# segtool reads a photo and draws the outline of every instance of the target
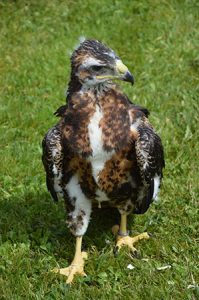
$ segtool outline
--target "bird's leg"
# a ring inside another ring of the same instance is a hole
[[[149,236],[147,232],[145,232],[134,237],[130,237],[127,228],[127,215],[125,214],[121,214],[121,221],[120,226],[117,225],[113,226],[112,231],[115,234],[113,235],[117,235],[116,249],[117,253],[121,248],[122,246],[127,245],[131,250],[131,251],[135,252],[137,251],[135,247],[134,248],[134,244],[140,240],[145,239],[149,239]]]
[[[84,271],[84,260],[87,259],[87,253],[81,251],[82,241],[82,236],[78,237],[76,237],[76,244],[75,255],[73,260],[70,266],[66,268],[56,269],[52,270],[55,272],[64,275],[68,277],[66,283],[68,284],[72,283],[73,280],[75,275],[78,274],[76,275],[86,276],[85,272]]]

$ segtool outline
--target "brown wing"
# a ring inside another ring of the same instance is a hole
[[[129,113],[131,113],[132,121],[131,130],[134,142],[135,142],[135,150],[138,169],[141,180],[141,184],[138,191],[137,205],[137,209],[136,213],[144,213],[148,208],[151,202],[156,198],[160,185],[162,178],[162,171],[165,165],[164,159],[164,155],[162,143],[160,138],[155,132],[148,120],[142,111],[138,110],[133,110]]]
[[[48,131],[43,140],[42,143],[43,152],[42,159],[46,173],[46,184],[48,189],[51,194],[51,195],[55,201],[59,201],[57,195],[58,193],[62,194],[63,192],[61,186],[61,182],[63,175],[63,147],[61,139],[61,134],[60,130],[59,125],[56,125]]]
[[[137,159],[138,164],[142,178],[146,183],[150,183],[153,178],[157,175],[161,177],[162,177],[162,170],[165,165],[164,158],[163,148],[160,137],[155,133],[153,129],[148,123],[149,122],[141,122],[140,127],[139,125],[137,129],[138,135],[137,139],[135,143],[135,147],[136,151]]]

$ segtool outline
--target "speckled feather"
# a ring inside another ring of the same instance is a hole
[[[61,117],[57,125],[49,130],[43,141],[43,161],[46,172],[46,180],[48,189],[55,201],[60,196],[64,197],[68,214],[67,225],[75,236],[85,234],[90,218],[92,207],[95,203],[105,201],[111,206],[117,207],[121,213],[143,213],[147,210],[157,193],[162,177],[162,171],[164,164],[163,148],[159,137],[155,132],[148,120],[148,110],[131,103],[115,84],[104,85],[100,90],[95,89],[82,90],[83,81],[77,75],[77,70],[85,61],[89,57],[100,60],[105,64],[112,64],[114,52],[102,44],[91,40],[83,43],[74,53],[71,60],[72,64],[71,80],[69,86],[67,97],[67,104],[58,109],[55,114]],[[100,119],[96,125],[96,118]]]

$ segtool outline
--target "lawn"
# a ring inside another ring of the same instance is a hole
[[[0,134],[0,171],[0,299],[10,300],[33,299],[99,299],[168,300],[198,299],[199,293],[198,281],[199,277],[197,236],[199,219],[198,209],[199,109],[199,4],[198,0],[160,1],[156,0],[130,1],[125,0],[51,1],[37,0],[19,1],[0,1],[0,102],[1,121]],[[41,140],[48,129],[58,121],[52,113],[65,102],[65,90],[70,74],[70,63],[69,58],[80,36],[92,37],[103,41],[117,52],[135,76],[136,82],[134,86],[123,83],[122,87],[132,101],[148,108],[151,112],[150,119],[162,139],[165,150],[166,166],[159,202],[153,204],[146,214],[130,218],[129,226],[134,234],[146,230],[152,234],[152,239],[138,243],[140,258],[134,258],[125,249],[115,258],[113,254],[114,238],[109,230],[117,218],[116,211],[110,216],[110,211],[98,210],[94,213],[87,233],[84,239],[84,245],[90,255],[85,268],[88,277],[78,278],[72,286],[65,285],[65,279],[49,271],[58,266],[68,266],[73,256],[74,239],[68,231],[65,224],[65,214],[62,201],[58,205],[53,203],[46,189],[44,172],[41,160]],[[127,268],[130,263],[135,267],[131,270]]]

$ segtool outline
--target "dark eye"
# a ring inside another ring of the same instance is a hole
[[[104,66],[99,66],[95,65],[97,66],[93,66],[90,68],[94,71],[98,71],[102,69],[103,67]]]

